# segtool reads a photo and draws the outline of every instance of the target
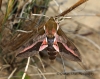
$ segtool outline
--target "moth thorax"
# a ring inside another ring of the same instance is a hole
[[[55,36],[51,34],[47,34],[48,39],[49,38],[53,38]]]

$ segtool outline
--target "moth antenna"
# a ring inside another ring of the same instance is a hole
[[[48,18],[51,18],[49,16],[42,14],[31,14],[34,16],[44,16]]]
[[[53,0],[57,7],[58,7],[58,11],[61,13],[63,12],[61,8],[60,7],[60,6],[56,0]],[[61,22],[59,21],[57,20],[57,22]],[[59,11],[59,10],[60,10],[61,11]]]
[[[61,8],[60,7],[60,6],[56,0],[53,0],[58,8],[58,10],[61,10],[58,12],[62,13],[63,12]],[[65,19],[63,17],[65,16],[61,16],[60,18],[61,20],[57,22],[61,22]],[[65,17],[69,19],[70,18],[72,17]]]

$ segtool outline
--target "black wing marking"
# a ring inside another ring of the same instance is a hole
[[[81,61],[81,57],[79,52],[75,45],[70,41],[61,29],[62,28],[59,28],[58,33],[58,40],[57,38],[59,49],[60,51],[63,56],[73,61]]]
[[[62,43],[58,42],[59,49],[62,56],[67,58],[68,59],[74,61],[81,61],[80,57],[78,56],[80,55],[76,56],[72,53],[66,49]],[[77,51],[78,50],[72,49],[70,50],[72,50],[76,53]],[[78,54],[76,54],[76,55],[77,55]]]

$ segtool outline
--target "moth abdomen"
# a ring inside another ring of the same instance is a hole
[[[54,60],[56,58],[57,54],[57,52],[55,51],[48,51],[48,56],[50,60]]]

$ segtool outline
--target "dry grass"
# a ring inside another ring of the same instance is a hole
[[[4,13],[3,15],[1,12],[0,25],[0,48],[1,46],[0,53],[0,79],[6,79],[4,78],[11,79],[12,76],[12,79],[24,79],[25,74],[27,78],[25,79],[33,79],[33,78],[37,79],[41,78],[48,79],[54,79],[59,78],[57,79],[65,78],[65,75],[57,75],[58,72],[64,72],[62,62],[59,56],[56,59],[52,64],[45,53],[44,55],[43,53],[43,58],[41,59],[37,56],[29,58],[28,57],[28,62],[27,64],[27,59],[16,59],[15,57],[18,52],[24,48],[22,47],[26,47],[32,43],[28,44],[27,44],[33,37],[37,31],[37,28],[35,27],[39,27],[40,30],[42,25],[43,26],[45,22],[43,17],[34,17],[35,16],[29,17],[32,15],[31,14],[27,7],[27,10],[25,15],[24,12],[24,7],[28,4],[30,4],[29,6],[31,6],[30,1],[26,0],[26,2],[22,2],[19,0],[20,5],[18,7],[17,13],[13,14],[12,14],[14,2],[11,2],[14,0],[9,0],[6,12],[5,11],[4,7],[1,7]],[[87,3],[83,4],[79,7],[67,15],[72,17],[69,19],[65,19],[60,25],[62,29],[70,39],[71,40],[72,40],[80,51],[82,58],[82,63],[79,63],[67,60],[68,59],[64,58],[66,72],[70,75],[66,75],[67,78],[74,79],[99,79],[100,77],[99,72],[100,74],[100,59],[99,61],[100,53],[100,40],[99,42],[100,36],[100,17],[98,16],[93,16],[100,12],[95,8],[100,8],[99,1],[96,4],[94,0],[89,0]],[[46,14],[46,15],[50,16],[54,15],[55,16],[57,14],[58,8],[55,4],[54,1],[51,1],[49,5],[50,6]],[[78,0],[67,0],[69,1],[64,0],[62,1],[57,2],[60,3],[62,11],[66,9],[66,4],[68,4],[67,7],[72,6]],[[39,9],[36,5],[33,9],[34,14],[45,14],[46,10],[47,10],[45,7],[41,9]],[[45,2],[40,1],[39,3],[38,1],[34,4],[41,4],[41,5],[45,3],[46,7],[48,4],[47,0],[45,0]],[[94,15],[92,16],[77,16],[81,14],[84,15],[90,14],[88,15]],[[15,27],[14,28],[14,23],[18,25],[18,27],[15,25]],[[4,1],[2,5],[4,6],[5,2]],[[21,19],[17,18],[18,15]],[[23,29],[19,31],[17,31],[19,29]],[[22,18],[22,13],[23,15],[24,18]],[[64,2],[62,5],[61,2]],[[81,73],[82,75],[78,74]],[[33,4],[34,2],[34,0],[33,0]],[[20,12],[21,9],[21,14]],[[25,67],[25,72],[24,70]],[[30,64],[29,62],[30,60]],[[93,71],[93,75],[92,73]]]

